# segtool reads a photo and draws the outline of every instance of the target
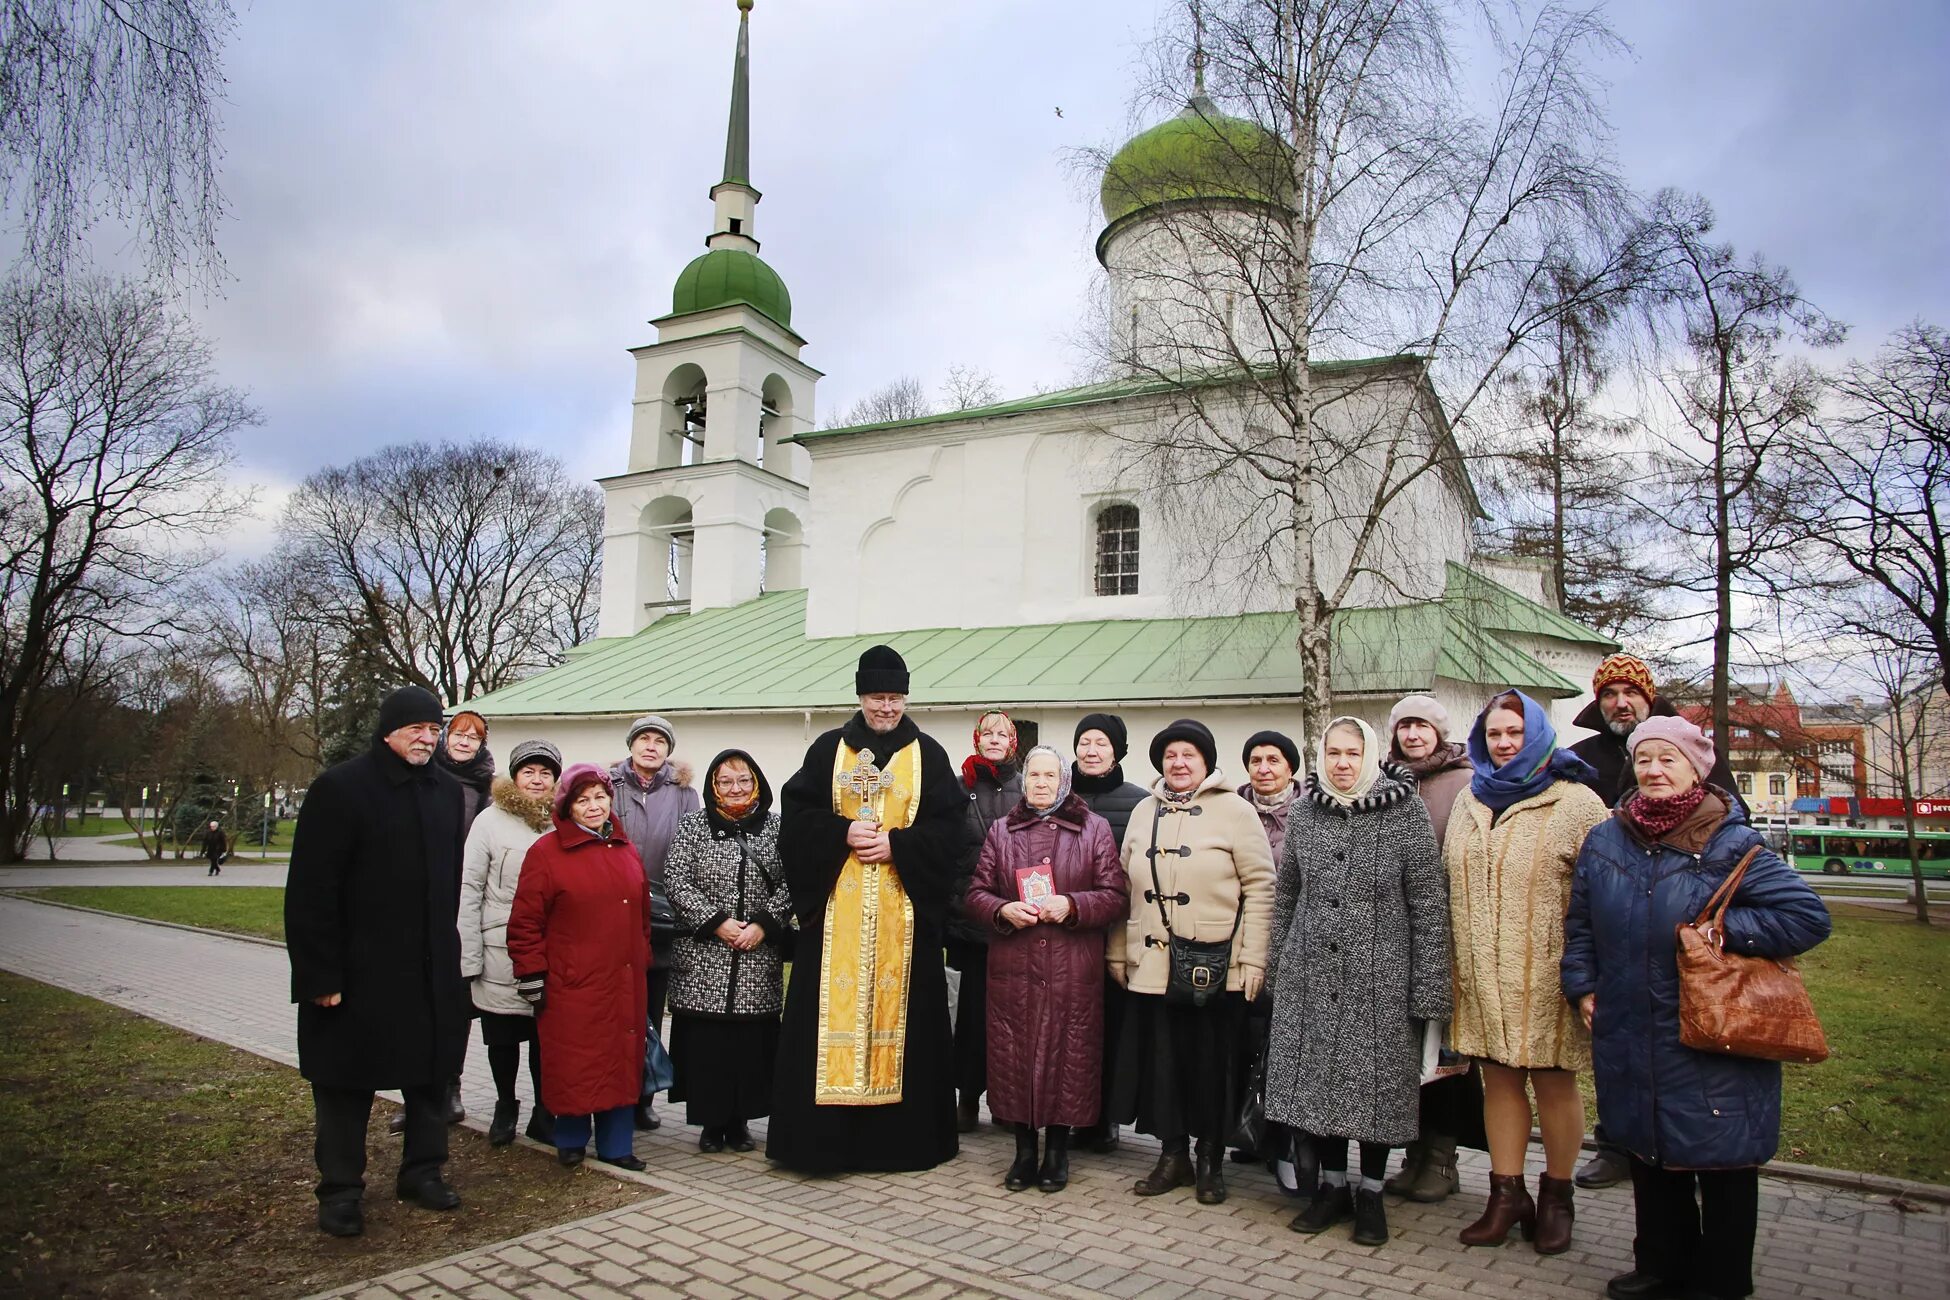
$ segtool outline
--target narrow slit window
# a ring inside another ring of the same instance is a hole
[[[1100,596],[1137,594],[1139,590],[1139,511],[1134,505],[1114,504],[1099,511],[1096,523],[1095,591]]]

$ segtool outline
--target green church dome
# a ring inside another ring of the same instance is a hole
[[[682,315],[737,303],[749,305],[782,326],[791,327],[791,299],[785,284],[773,269],[754,254],[742,250],[721,248],[705,253],[686,266],[677,278],[673,295],[672,315]]]
[[[1136,136],[1114,155],[1105,171],[1099,196],[1107,224],[1157,204],[1181,200],[1230,199],[1284,204],[1291,191],[1291,173],[1284,144],[1256,123],[1223,114],[1203,95],[1194,98],[1180,114]]]

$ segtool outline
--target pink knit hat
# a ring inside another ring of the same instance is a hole
[[[1677,747],[1695,769],[1701,782],[1707,781],[1716,763],[1717,756],[1713,743],[1697,725],[1681,716],[1653,716],[1633,727],[1627,748],[1634,753],[1639,745],[1646,740],[1663,740]]]

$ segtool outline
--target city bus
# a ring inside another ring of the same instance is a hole
[[[1908,878],[1913,874],[1905,834],[1900,831],[1877,831],[1840,827],[1793,827],[1788,833],[1788,860],[1797,871],[1833,875],[1864,875]],[[1950,832],[1918,830],[1916,838],[1924,878],[1950,878]]]

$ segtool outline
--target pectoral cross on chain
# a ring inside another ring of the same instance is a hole
[[[893,778],[873,763],[874,755],[870,749],[859,750],[858,763],[842,777],[842,787],[860,798],[861,805],[853,820],[874,824],[878,824],[882,819],[876,804],[878,797],[894,786]]]

